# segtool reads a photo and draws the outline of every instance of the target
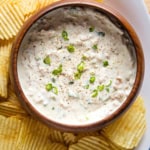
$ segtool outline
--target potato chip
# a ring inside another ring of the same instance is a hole
[[[63,135],[64,141],[66,145],[72,144],[77,142],[77,136],[76,136],[72,133],[65,133],[67,132],[63,133]]]
[[[14,150],[18,149],[16,147],[17,138],[19,134],[21,126],[21,121],[15,118],[11,117],[12,118],[8,118],[1,116],[0,117],[0,150]]]
[[[17,142],[17,148],[23,150],[32,150],[36,149],[41,150],[45,150],[49,149],[51,142],[49,138],[50,132],[51,134],[51,129],[44,125],[40,122],[33,119],[29,117],[24,119],[23,118],[22,125],[19,136]]]
[[[78,142],[78,143],[70,145],[69,148],[69,150],[110,150],[109,144],[107,143],[105,138],[102,136],[88,136],[81,138]]]
[[[49,134],[51,135],[49,136],[51,141],[53,142],[57,142],[64,143],[64,141],[63,136],[61,132],[57,130],[51,130],[53,131]]]
[[[23,24],[24,22],[24,17],[23,13],[21,9],[18,5],[14,4],[6,3],[0,6],[1,17],[0,19],[1,25],[1,39],[5,39],[7,40],[14,37],[15,35],[16,37],[16,35]]]
[[[7,88],[8,84],[9,75],[8,73],[9,67],[10,51],[11,53],[12,41],[14,40],[4,41],[0,40],[0,97],[3,98],[7,98],[8,94]]]
[[[116,145],[117,145],[122,148],[128,149],[132,149],[137,146],[143,135],[145,131],[146,127],[145,113],[145,109],[142,98],[140,97],[139,96],[131,108],[121,117],[113,123],[103,129],[103,132],[106,137]]]
[[[82,132],[84,133],[79,133],[77,136],[78,139],[82,138],[86,136],[99,136],[99,132]]]
[[[15,94],[11,86],[9,84],[8,93],[8,99],[5,101],[0,103],[0,114],[8,117],[13,116],[23,117],[27,115],[28,115],[26,111],[23,109],[18,100],[18,99]]]
[[[52,143],[49,148],[49,150],[67,150],[67,147],[64,145],[60,143]]]
[[[39,1],[37,0],[24,0],[26,1],[23,0],[21,1],[20,1],[19,5],[21,9],[22,7],[22,9],[24,16],[28,16],[27,15],[35,13],[39,8]]]

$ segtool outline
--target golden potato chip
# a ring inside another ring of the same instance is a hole
[[[8,118],[1,116],[0,117],[0,150],[14,150],[18,149],[16,147],[17,137],[18,137],[21,126],[21,121],[15,118]]]
[[[72,133],[65,133],[67,132],[63,133],[63,135],[64,141],[66,145],[72,144],[77,142],[77,136],[76,136]]]
[[[137,146],[143,135],[145,131],[146,127],[145,113],[145,109],[142,98],[140,97],[139,96],[131,108],[120,118],[105,128],[103,130],[104,135],[113,143],[118,146],[122,148],[128,149],[132,149]]]
[[[21,150],[34,150],[36,149],[41,150],[45,150],[49,149],[51,142],[49,138],[50,132],[51,134],[51,129],[50,129],[46,126],[42,124],[42,123],[33,119],[29,117],[28,118],[24,118],[22,122],[22,125],[19,136],[18,137],[17,144],[17,148]]]
[[[67,147],[64,145],[60,143],[52,143],[49,148],[49,150],[67,150]]]
[[[8,94],[8,93],[7,89],[9,76],[8,72],[9,68],[10,52],[11,52],[12,42],[14,40],[4,41],[0,40],[0,97],[3,98],[7,98]]]
[[[9,84],[8,93],[8,99],[0,103],[0,115],[3,115],[8,117],[13,116],[23,117],[27,115],[28,115],[27,112],[23,109],[18,100],[18,99],[15,94],[11,86]]]
[[[86,136],[99,136],[99,132],[85,132],[81,133],[78,133],[77,137],[78,139],[82,138]]]
[[[105,138],[102,136],[88,136],[81,138],[78,142],[78,143],[70,145],[69,148],[69,150],[110,150],[109,144],[107,143]]]
[[[16,35],[23,24],[24,22],[24,17],[23,13],[21,9],[18,5],[14,4],[6,3],[0,6],[1,17],[0,19],[1,25],[1,39],[5,39],[7,40],[14,37],[15,35],[16,37]]]
[[[39,9],[39,1],[37,0],[23,0],[21,1],[20,1],[19,5],[21,9],[22,7],[22,9],[24,16],[26,16],[30,14],[34,14],[32,13],[37,12],[35,11]]]
[[[53,142],[57,142],[64,143],[64,141],[63,136],[61,132],[57,130],[51,130],[53,131],[49,134],[51,135],[49,136],[51,141]]]

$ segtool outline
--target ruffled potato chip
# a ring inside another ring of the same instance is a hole
[[[8,69],[9,71],[9,66],[10,54],[13,40],[8,40],[10,41],[3,40],[5,41],[0,40],[0,98],[7,98],[8,96],[8,92],[7,88],[9,79],[9,74]]]
[[[8,118],[1,116],[0,117],[0,150],[15,150],[17,149],[16,144],[18,136],[20,131],[21,125],[21,121],[15,118],[11,117],[12,118]]]
[[[140,97],[139,96],[131,108],[121,117],[113,123],[103,129],[103,134],[113,143],[121,148],[128,149],[132,149],[136,147],[141,139],[144,133],[146,128],[145,111],[144,103],[142,98]]]
[[[51,134],[51,129],[50,129],[46,126],[44,125],[40,122],[33,119],[29,117],[30,118],[27,118],[23,119],[22,123],[22,127],[21,127],[19,136],[17,142],[17,149],[24,150],[37,150],[35,149],[42,150],[47,150],[51,148],[49,148],[51,143],[51,142],[49,138],[50,132]]]
[[[67,150],[67,147],[64,145],[60,143],[52,143],[49,148],[49,150]]]
[[[51,135],[49,136],[51,141],[53,142],[57,142],[64,143],[64,141],[63,137],[62,132],[61,132],[57,130],[51,130],[53,131],[49,134]]]
[[[72,133],[63,133],[63,136],[65,144],[68,145],[72,144],[77,142],[77,136],[76,136]]]
[[[110,150],[109,144],[107,143],[106,139],[102,136],[87,136],[82,138],[75,144],[73,144],[69,146],[69,150]]]
[[[5,39],[7,40],[14,37],[15,35],[16,37],[16,35],[23,24],[24,22],[24,17],[22,9],[18,6],[19,5],[8,3],[6,3],[0,6],[1,17],[0,19],[1,25],[1,39]]]

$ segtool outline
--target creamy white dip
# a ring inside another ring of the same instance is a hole
[[[94,122],[107,116],[116,110],[125,100],[130,92],[135,80],[136,72],[136,59],[131,41],[126,38],[124,31],[120,29],[115,25],[103,14],[90,8],[72,7],[67,7],[65,8],[60,8],[46,15],[33,25],[31,29],[29,30],[22,43],[18,57],[18,73],[22,88],[26,96],[35,108],[42,114],[53,120],[61,123],[74,124],[79,125]]]

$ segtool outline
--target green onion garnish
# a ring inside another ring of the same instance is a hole
[[[94,77],[96,76],[91,76],[89,80],[90,83],[94,83],[96,78]]]
[[[54,86],[53,89],[53,93],[57,95],[58,94],[58,90],[57,87]]]
[[[106,67],[109,65],[108,61],[106,60],[107,61],[103,61],[103,66]]]
[[[95,29],[92,25],[89,29],[89,32],[93,32]]]
[[[53,85],[51,83],[47,83],[49,84],[46,84],[45,88],[47,91],[51,91],[53,89]]]
[[[95,50],[97,50],[98,49],[97,44],[95,44],[91,47]]]
[[[106,85],[106,87],[110,87],[112,83],[112,80],[110,80],[109,84]]]
[[[98,90],[96,88],[95,91],[94,89],[91,96],[93,97],[93,98],[98,96]]]
[[[76,72],[75,74],[74,72],[74,78],[77,79],[75,80],[80,79],[81,75],[81,73],[80,72]]]
[[[84,54],[81,59],[83,60],[87,60],[87,58]]]
[[[50,65],[51,64],[51,60],[49,56],[46,56],[43,61],[45,64]]]
[[[104,90],[105,86],[103,85],[99,85],[97,88],[100,92]]]
[[[86,86],[85,84],[85,89],[89,89],[89,84],[87,84]]]
[[[111,90],[107,87],[106,90],[108,92]]]
[[[82,61],[81,63],[77,65],[77,68],[78,72],[82,73],[83,72],[85,67],[85,63]]]
[[[72,53],[73,52],[75,51],[75,47],[71,44],[68,46],[67,47],[68,52]]]
[[[61,74],[62,72],[62,64],[60,64],[58,68],[53,70],[52,73],[53,75],[57,75],[57,76]]]
[[[66,41],[68,41],[69,40],[68,35],[68,34],[64,29],[62,32],[62,38]]]

